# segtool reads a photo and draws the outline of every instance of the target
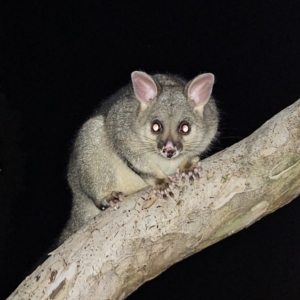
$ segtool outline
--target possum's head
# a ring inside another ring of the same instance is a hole
[[[199,154],[207,148],[216,133],[218,121],[218,114],[214,103],[211,99],[212,88],[214,83],[214,75],[209,73],[200,75],[188,83],[178,77],[158,74],[151,76],[143,72],[136,71],[132,73],[133,89],[136,97],[140,103],[140,109],[137,121],[139,133],[144,143],[150,146],[149,151],[155,152],[168,159],[173,159],[183,154]]]

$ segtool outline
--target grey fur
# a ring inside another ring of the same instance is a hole
[[[73,195],[73,205],[70,219],[60,238],[59,244],[76,231],[88,220],[101,212],[100,207],[107,204],[107,200],[113,191],[122,192],[126,195],[136,192],[150,184],[155,187],[157,178],[168,180],[168,176],[173,174],[179,166],[188,161],[197,162],[201,153],[206,150],[216,134],[219,116],[213,97],[204,107],[202,116],[194,110],[195,105],[186,95],[189,84],[182,78],[171,75],[158,74],[151,76],[157,86],[158,93],[156,99],[152,99],[148,109],[142,109],[141,101],[137,99],[132,84],[129,84],[105,101],[91,118],[81,128],[75,142],[68,169],[68,179]],[[158,150],[158,143],[164,143],[171,138],[177,145],[181,145],[182,149],[179,155],[170,159],[163,157]],[[178,125],[183,120],[188,121],[192,128],[190,134],[182,137],[178,132]],[[163,133],[155,136],[151,131],[151,123],[156,118],[163,123],[164,129]]]

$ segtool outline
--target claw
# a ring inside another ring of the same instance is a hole
[[[194,176],[198,179],[200,179],[200,176],[198,168],[195,168],[194,171]]]
[[[183,173],[181,175],[181,179],[182,183],[185,183],[186,177],[185,175],[187,174]]]
[[[111,201],[121,201],[121,202],[125,200],[125,196],[124,193],[120,192],[116,192],[114,191],[110,194],[115,198]]]
[[[110,207],[111,207],[115,210],[116,210],[120,207],[119,206],[115,201],[116,200],[110,200],[109,203]]]
[[[161,191],[157,190],[153,190],[153,194],[159,198],[163,198],[162,197]]]
[[[172,183],[172,187],[175,189],[178,189],[178,185],[175,183],[173,185]]]
[[[194,177],[192,172],[189,172],[189,182],[191,186],[194,182]]]
[[[173,190],[177,190],[179,188],[176,182],[172,182],[170,186]]]
[[[196,170],[197,168],[198,172],[201,172],[203,170],[201,166],[201,164],[199,161],[196,166]]]

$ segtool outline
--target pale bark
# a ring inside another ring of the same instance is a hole
[[[123,299],[145,282],[158,275],[171,265],[244,228],[289,202],[300,194],[300,99],[298,101],[275,116],[249,137],[225,150],[203,160],[201,178],[192,185],[179,183],[179,190],[175,194],[175,200],[158,200],[151,206],[146,208],[150,202],[144,201],[152,189],[148,188],[127,198],[118,211],[108,210],[87,224],[55,251],[47,261],[23,281],[8,299]]]

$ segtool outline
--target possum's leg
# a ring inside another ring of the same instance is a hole
[[[183,182],[185,182],[187,179],[191,185],[195,181],[193,180],[201,178],[200,177],[200,175],[199,175],[202,170],[199,159],[199,157],[193,157],[182,162],[175,176],[177,176],[175,177]]]
[[[119,207],[118,202],[121,202],[125,200],[125,196],[124,193],[120,192],[113,191],[111,194],[104,198],[99,201],[95,201],[96,206],[101,210],[105,210],[106,208],[111,207],[115,209],[116,211]]]
[[[147,174],[140,174],[144,181],[148,183],[149,185],[153,186],[153,193],[158,197],[166,199],[170,196],[170,197],[174,197],[174,195],[172,191],[174,188],[178,188],[174,178],[169,177],[163,173],[160,169],[156,168],[156,169],[151,171],[155,174],[155,176]]]
[[[173,198],[174,196],[172,189],[177,188],[177,184],[176,183],[172,178],[167,177],[165,178],[156,178],[155,180],[154,189],[153,191],[156,196],[161,197],[165,199],[169,198],[167,197],[169,196]]]

